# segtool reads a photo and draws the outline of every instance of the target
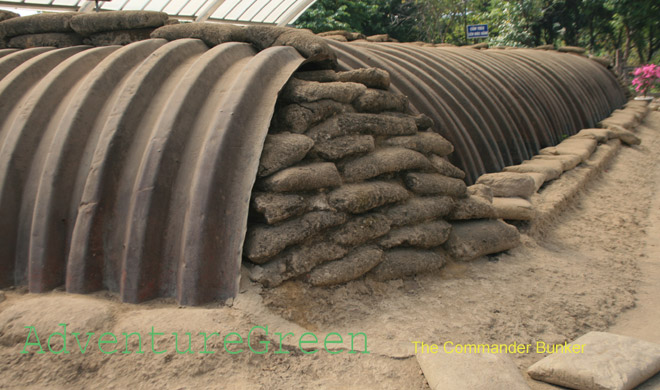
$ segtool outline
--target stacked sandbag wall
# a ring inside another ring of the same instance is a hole
[[[173,22],[166,13],[149,11],[111,11],[98,13],[79,13],[71,12],[33,15],[17,18],[11,18],[0,24],[0,36],[7,47],[22,49],[34,47],[67,47],[85,44],[94,46],[123,45],[150,38],[150,34],[157,28]]]
[[[465,173],[450,163],[447,158],[454,150],[453,145],[433,130],[433,122],[425,115],[412,115],[406,97],[389,91],[389,74],[381,69],[367,68],[344,72],[328,70],[297,72],[280,95],[273,122],[267,136],[251,201],[251,218],[244,246],[244,257],[251,270],[250,277],[266,286],[276,286],[288,279],[300,279],[315,285],[331,285],[349,281],[363,276],[384,280],[439,270],[451,257],[467,260],[514,247],[518,241],[518,232],[514,227],[492,219],[495,215],[488,193],[469,190],[464,181]]]
[[[583,129],[554,146],[541,149],[538,154],[520,164],[505,167],[501,172],[484,174],[477,179],[475,186],[488,187],[493,195],[493,205],[496,217],[509,221],[531,221],[536,228],[543,223],[553,214],[565,207],[580,187],[573,185],[559,186],[557,192],[561,196],[546,196],[546,190],[555,191],[552,185],[567,173],[577,168],[587,170],[581,176],[585,179],[599,172],[615,154],[621,144],[631,146],[639,145],[641,141],[634,133],[635,127],[639,125],[649,111],[656,108],[653,104],[647,106],[648,102],[631,100],[621,109],[617,109],[608,117],[598,123],[600,127]]]

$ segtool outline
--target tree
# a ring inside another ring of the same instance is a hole
[[[487,23],[491,33],[490,43],[496,45],[525,46],[536,46],[541,44],[574,45],[586,47],[590,52],[600,55],[606,54],[612,56],[620,49],[624,62],[647,63],[660,60],[660,1],[656,0],[320,0],[296,22],[298,27],[309,28],[316,32],[339,29],[362,32],[369,35],[386,33],[401,41],[421,40],[434,43],[447,42],[457,44],[467,43],[465,36],[465,25]]]
[[[415,30],[416,22],[414,16],[416,12],[416,4],[410,1],[404,2],[392,0],[319,0],[302,15],[295,23],[296,27],[312,29],[315,33],[334,30],[343,30],[360,32],[366,35],[387,34],[399,40],[405,41],[414,40],[417,34]]]
[[[495,37],[491,39],[491,43],[495,44],[513,46],[535,46],[539,44],[538,34],[534,34],[534,28],[541,20],[544,13],[541,0],[524,0],[520,1],[498,0],[492,0],[489,16],[490,22]]]

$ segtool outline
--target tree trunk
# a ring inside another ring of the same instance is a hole
[[[622,68],[626,66],[627,64],[628,59],[630,55],[632,43],[632,33],[631,29],[627,26],[625,26],[625,31],[626,35],[625,46],[623,55],[622,60]]]

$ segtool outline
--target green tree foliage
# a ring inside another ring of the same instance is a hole
[[[297,26],[319,32],[339,29],[362,32],[367,35],[386,33],[401,41],[421,40],[426,42],[463,44],[476,42],[466,42],[465,29],[466,24],[488,23],[490,30],[489,44],[497,45],[522,46],[535,46],[545,44],[584,46],[593,54],[614,56],[618,49],[622,61],[632,65],[660,61],[660,0],[319,0],[296,22]]]
[[[490,12],[487,15],[492,32],[494,36],[491,42],[498,45],[519,46],[534,46],[538,44],[538,37],[535,33],[539,22],[543,16],[542,4],[541,0],[525,0],[519,1],[499,0],[491,2]]]
[[[416,23],[417,7],[415,3],[398,0],[319,0],[302,15],[296,22],[296,27],[312,29],[315,33],[334,30],[343,30],[360,32],[366,35],[386,34],[403,41],[408,41],[416,39]]]

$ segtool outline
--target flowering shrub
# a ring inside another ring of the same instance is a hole
[[[645,96],[647,92],[657,84],[660,83],[660,65],[648,64],[647,65],[643,65],[635,69],[633,73],[635,77],[631,83],[635,86],[635,90]]]

